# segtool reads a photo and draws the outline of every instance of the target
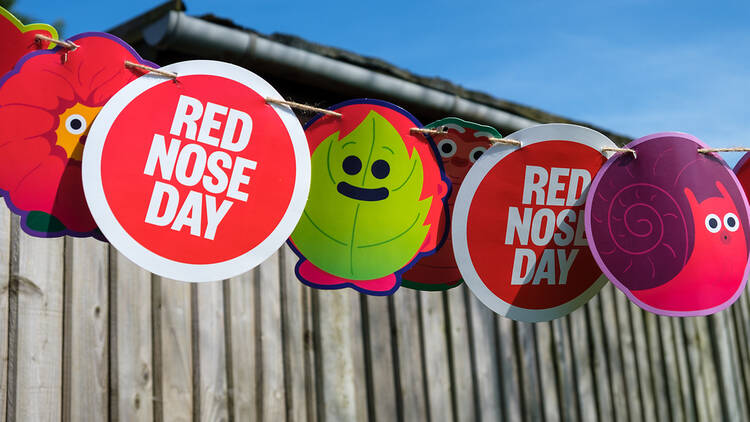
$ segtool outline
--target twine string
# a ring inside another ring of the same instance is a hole
[[[410,129],[410,133],[413,135],[417,134],[436,135],[444,134],[448,132],[447,131],[442,127],[436,129],[422,128],[417,128],[415,127]]]
[[[522,147],[522,145],[521,141],[516,140],[507,138],[503,138],[489,137],[488,139],[494,146],[494,144],[498,144],[513,145],[518,147]]]
[[[616,152],[629,153],[633,155],[633,158],[637,158],[636,150],[628,148],[612,147],[604,147],[600,150],[603,152]]]
[[[342,114],[334,111],[316,107],[304,104],[291,101],[282,100],[266,97],[265,100],[268,103],[286,105],[290,107],[308,111],[312,111],[320,113],[339,118],[341,118]]]
[[[124,63],[125,67],[130,68],[134,68],[148,72],[156,74],[176,80],[178,76],[177,74],[172,72],[166,71],[141,64],[132,62],[125,59]]]
[[[729,147],[725,148],[699,148],[697,152],[702,153],[727,152],[746,152],[750,151],[750,148],[746,147]]]
[[[61,40],[53,38],[40,34],[35,34],[35,41],[39,42],[42,41],[47,41],[51,43],[54,43],[61,46],[70,51],[76,50],[79,46],[71,41]]]

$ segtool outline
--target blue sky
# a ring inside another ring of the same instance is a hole
[[[750,146],[750,40],[750,2],[725,2],[719,3],[680,1],[486,1],[462,2],[438,0],[429,2],[383,0],[377,3],[329,0],[324,2],[242,1],[186,1],[189,15],[209,13],[233,19],[238,24],[264,33],[281,32],[297,35],[315,42],[344,48],[360,54],[378,57],[418,74],[443,77],[462,86],[600,126],[635,138],[663,130],[689,132],[713,146]],[[66,21],[65,34],[108,29],[161,3],[155,1],[97,2],[18,0],[16,10],[49,23],[60,17]],[[722,154],[731,165],[740,158],[740,153]]]

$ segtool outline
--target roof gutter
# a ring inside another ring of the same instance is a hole
[[[364,93],[368,96],[391,99],[408,108],[429,109],[447,116],[454,116],[495,126],[507,130],[515,131],[539,123],[528,119],[451,94],[348,63],[343,62],[267,39],[259,35],[209,22],[175,11],[169,11],[165,16],[143,29],[144,39],[149,45],[158,49],[167,48],[189,54],[222,59],[243,65],[263,66],[280,75],[304,77],[343,93],[354,91]]]

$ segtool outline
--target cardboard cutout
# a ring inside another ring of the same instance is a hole
[[[564,124],[546,124],[521,130],[507,137],[523,142],[521,147],[498,144],[490,149],[470,170],[459,191],[453,215],[453,243],[457,264],[465,281],[475,295],[494,312],[512,319],[529,322],[546,321],[566,315],[586,302],[606,283],[589,250],[584,235],[583,219],[585,194],[591,180],[606,159],[600,149],[615,146],[606,136],[587,128]]]
[[[394,105],[378,100],[353,100],[331,107],[344,117],[318,116],[306,125],[306,133],[312,157],[312,179],[310,196],[303,217],[289,239],[301,259],[296,268],[299,280],[313,287],[327,289],[350,287],[361,292],[376,295],[392,294],[400,285],[401,274],[422,255],[433,253],[439,242],[438,233],[440,214],[446,206],[444,200],[448,190],[447,179],[442,171],[435,146],[430,137],[411,133],[409,129],[422,126],[408,112]]]
[[[172,64],[163,69],[180,75],[176,80],[151,73],[126,86],[107,103],[92,128],[84,155],[83,172],[86,197],[92,212],[103,233],[118,250],[139,265],[156,274],[185,281],[210,281],[228,278],[249,270],[273,254],[286,240],[302,213],[309,189],[310,160],[302,127],[290,107],[266,103],[265,98],[283,99],[267,82],[246,69],[223,62],[197,60]]]
[[[433,254],[422,258],[408,271],[403,274],[402,286],[414,289],[427,291],[444,290],[457,286],[462,282],[461,276],[455,261],[450,233],[450,218],[461,183],[471,167],[492,145],[488,138],[501,138],[500,133],[494,128],[465,121],[457,118],[448,117],[429,124],[424,127],[432,129],[441,128],[448,133],[432,135],[442,159],[443,167],[452,184],[452,188],[448,200],[448,214],[441,214],[439,237],[448,236],[437,251]]]
[[[724,309],[736,300],[744,287],[748,274],[748,209],[746,197],[733,173],[718,155],[698,153],[707,146],[691,135],[670,132],[650,135],[631,142],[627,147],[636,150],[637,158],[624,153],[606,163],[594,180],[587,200],[586,219],[588,239],[596,260],[608,278],[636,304],[645,310],[662,315],[679,316],[707,315]]]
[[[58,36],[57,31],[50,25],[39,23],[25,25],[17,18],[4,8],[0,7],[0,51],[2,51],[2,55],[0,55],[0,77],[10,71],[21,58],[26,54],[35,51],[47,49],[52,47],[48,41],[41,41],[37,42],[34,37],[38,34],[57,39]]]
[[[69,40],[80,46],[74,51],[69,52],[61,47],[27,54],[0,81],[0,191],[12,211],[22,217],[22,229],[33,236],[50,237],[65,235],[82,236],[100,235],[84,199],[81,178],[81,160],[88,133],[94,119],[101,108],[118,90],[141,75],[142,71],[132,71],[124,66],[125,60],[150,64],[141,59],[133,49],[118,38],[108,34],[91,32],[74,36]],[[68,58],[63,62],[62,57],[65,53]]]

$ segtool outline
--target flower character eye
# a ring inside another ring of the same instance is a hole
[[[476,162],[486,151],[488,149],[484,147],[474,147],[476,148],[472,149],[469,155],[469,158],[472,163]]]
[[[438,144],[438,149],[440,153],[443,158],[447,158],[452,157],[455,153],[457,149],[456,144],[453,140],[447,138],[442,140]]]
[[[708,231],[712,233],[717,233],[721,228],[721,219],[717,215],[712,213],[707,215],[705,221],[705,225]]]
[[[87,123],[84,117],[79,114],[73,114],[68,116],[65,122],[65,126],[68,132],[74,135],[79,135],[85,132],[87,128]]]
[[[725,215],[723,220],[724,224],[724,225],[730,232],[734,232],[738,230],[739,226],[739,221],[736,215],[735,214],[730,212]]]
[[[388,176],[390,171],[390,167],[387,161],[383,160],[377,160],[371,165],[371,170],[374,177],[378,179],[383,179]]]
[[[349,175],[354,175],[360,172],[362,168],[362,164],[361,160],[357,157],[353,155],[346,157],[343,161],[342,166],[345,173]]]

